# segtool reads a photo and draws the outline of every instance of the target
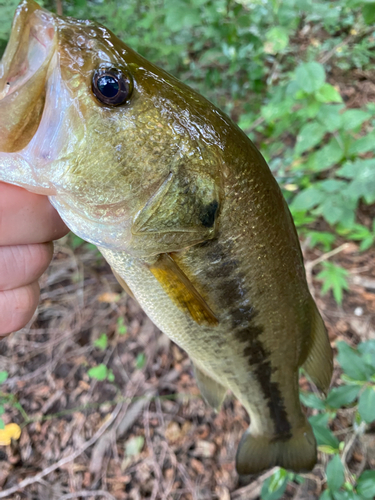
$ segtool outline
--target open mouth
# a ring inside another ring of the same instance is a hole
[[[17,9],[14,20],[10,40],[0,65],[0,152],[13,152],[20,151],[30,142],[38,127],[43,112],[46,90],[46,82],[49,64],[53,54],[56,41],[56,29],[53,15],[43,10],[32,0],[24,0]]]

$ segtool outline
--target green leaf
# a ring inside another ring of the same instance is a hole
[[[334,195],[328,196],[325,195],[323,202],[314,210],[314,214],[322,215],[329,224],[333,225],[339,223],[345,226],[351,226],[354,221],[354,211],[356,204],[356,200],[352,200],[345,196],[346,192],[338,192]]]
[[[320,108],[316,118],[320,121],[325,128],[327,132],[332,132],[336,131],[340,129],[342,125],[342,116],[341,112],[344,107],[343,105],[330,105],[322,105]]]
[[[357,347],[358,352],[361,354],[363,362],[367,365],[368,369],[367,373],[369,377],[373,374],[375,375],[375,340],[368,340],[370,341],[361,342]]]
[[[361,498],[352,491],[345,491],[339,490],[341,491],[336,491],[332,493],[333,495],[334,500],[365,500]]]
[[[325,295],[328,291],[332,290],[335,299],[338,304],[342,304],[343,294],[343,290],[349,290],[348,278],[347,280],[348,274],[349,274],[347,270],[330,262],[324,262],[322,265],[323,269],[317,276],[317,278],[323,281],[322,291],[322,295]]]
[[[321,181],[319,185],[325,192],[329,193],[333,193],[340,192],[346,188],[347,186],[347,182],[345,181],[340,180],[336,179],[326,179],[328,180]]]
[[[344,156],[344,152],[340,145],[334,136],[329,142],[320,149],[309,156],[307,164],[308,168],[316,172],[320,172],[327,169],[332,167],[336,164],[340,162]]]
[[[4,406],[0,404],[0,415],[3,415],[5,412],[5,410]]]
[[[310,209],[322,202],[326,196],[321,190],[315,187],[310,187],[297,194],[292,203],[291,206],[295,211],[306,210]]]
[[[142,369],[144,366],[146,362],[146,357],[144,353],[142,352],[137,355],[135,365],[137,369]]]
[[[172,0],[165,0],[165,10],[166,14],[165,21],[165,26],[172,32],[177,32],[184,28],[190,28],[201,23],[201,19],[200,12],[199,8],[189,5],[188,2]]]
[[[366,4],[362,6],[362,15],[366,24],[368,25],[372,25],[375,21],[375,3],[366,3]]]
[[[374,386],[370,387],[367,387],[360,396],[359,400],[358,411],[362,419],[367,423],[371,423],[375,421],[375,387]]]
[[[303,405],[307,407],[314,408],[320,410],[325,410],[326,408],[325,402],[313,393],[309,392],[302,392],[301,390],[300,395],[300,399]]]
[[[287,30],[281,26],[275,26],[266,32],[266,42],[264,46],[265,52],[271,54],[275,54],[284,50],[287,46],[289,42],[289,36]]]
[[[322,87],[325,82],[325,71],[323,66],[319,63],[314,61],[315,62],[303,63],[297,67],[295,75],[296,81],[300,88],[306,92],[306,93],[311,94],[315,92]]]
[[[335,491],[339,490],[344,483],[345,479],[344,474],[344,467],[342,463],[339,455],[335,455],[328,464],[326,469],[327,483],[331,491]]]
[[[311,425],[314,427],[314,426],[327,427],[330,419],[330,415],[329,412],[325,412],[327,413],[322,413],[311,416],[308,419]]]
[[[373,203],[375,200],[375,159],[371,161],[365,162],[361,162],[362,166],[353,180],[348,187],[348,191],[352,198],[358,200],[363,197],[367,203]]]
[[[102,364],[99,365],[88,370],[88,373],[89,377],[93,378],[99,381],[102,381],[106,379],[108,374],[108,370],[106,365]]]
[[[284,485],[285,480],[288,480],[288,474],[286,470],[282,468],[278,468],[270,478],[271,480],[269,487],[269,491],[274,492],[280,489],[280,487]]]
[[[317,91],[315,94],[315,98],[320,102],[325,103],[335,102],[336,103],[340,103],[342,102],[342,98],[340,94],[336,88],[328,83],[324,83]]]
[[[375,498],[375,470],[367,470],[362,473],[357,482],[356,490],[360,497],[365,500]]]
[[[134,457],[139,455],[144,445],[145,440],[143,436],[134,436],[127,441],[125,445],[125,452],[126,456],[130,457]]]
[[[98,349],[104,350],[107,348],[108,342],[108,338],[106,334],[104,332],[99,338],[94,341],[94,346],[100,348]]]
[[[371,151],[375,151],[375,132],[371,132],[365,136],[358,139],[349,147],[348,153],[351,155],[355,155],[368,152]]]
[[[328,446],[337,452],[339,451],[339,442],[330,429],[327,428],[320,425],[312,425],[313,432],[317,442],[318,446]],[[311,424],[312,423],[310,418],[309,420]]]
[[[268,123],[273,122],[285,116],[290,114],[292,108],[295,103],[294,99],[286,98],[279,102],[272,102],[267,105],[261,107],[261,115]]]
[[[363,362],[362,358],[357,351],[353,349],[345,342],[339,340],[336,345],[338,352],[337,360],[341,366],[345,374],[349,376],[352,380],[367,381],[368,379],[368,369]]]
[[[117,331],[119,335],[125,335],[127,332],[127,328],[124,323],[124,318],[120,316],[117,320]]]
[[[342,128],[347,131],[355,129],[361,126],[363,123],[371,118],[372,114],[368,112],[358,109],[350,109],[345,111],[342,115],[342,120],[343,126]]]
[[[320,495],[319,500],[332,500],[332,498],[331,494],[329,490],[326,490]]]
[[[284,469],[279,469],[270,477],[265,480],[262,486],[261,493],[261,500],[277,500],[281,498],[285,491],[288,481],[288,475]]]
[[[1,417],[0,420],[0,430],[6,429],[5,428],[5,423],[3,419]]]
[[[326,252],[331,250],[332,246],[336,239],[336,235],[331,233],[322,231],[323,232],[317,231],[310,231],[306,234],[309,239],[309,248],[313,248],[318,245],[321,244]]]
[[[365,172],[365,173],[369,172],[369,175],[366,174],[366,177],[372,174],[375,174],[375,159],[358,159],[354,162],[348,161],[337,171],[337,175],[350,179],[354,179],[360,176]]]
[[[334,408],[340,408],[354,402],[358,395],[360,390],[360,386],[350,385],[345,385],[340,387],[331,389],[327,397],[326,402],[327,406]]]
[[[7,371],[0,371],[0,384],[5,382],[8,378],[9,375]]]
[[[325,129],[320,123],[316,122],[312,122],[304,125],[301,129],[297,137],[297,140],[295,148],[295,154],[298,156],[302,154],[305,151],[312,148],[320,142],[325,134]]]

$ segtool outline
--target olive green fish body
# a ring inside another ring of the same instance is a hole
[[[316,462],[316,444],[310,427],[301,410],[298,393],[298,369],[302,366],[321,390],[328,389],[332,371],[332,354],[323,323],[308,289],[298,239],[291,216],[277,184],[262,156],[241,130],[224,114],[200,95],[140,56],[100,25],[57,16],[42,9],[32,0],[24,0],[17,10],[10,41],[0,65],[0,179],[49,196],[52,203],[70,228],[84,239],[98,245],[122,285],[134,295],[154,323],[187,352],[193,361],[197,382],[205,399],[215,408],[219,408],[229,388],[249,412],[251,423],[240,444],[237,456],[237,469],[242,474],[256,473],[277,464],[296,471],[311,469]]]
[[[118,253],[102,249],[103,254],[111,265],[124,279],[149,316],[167,335],[188,352],[196,367],[216,381],[224,393],[229,388],[247,409],[251,418],[250,434],[262,436],[267,442],[285,443],[295,436],[303,443],[302,450],[287,460],[279,450],[262,465],[262,453],[258,453],[255,464],[250,470],[248,457],[246,463],[237,466],[245,473],[278,464],[296,470],[310,469],[316,458],[314,438],[300,408],[298,393],[298,369],[305,361],[312,343],[313,317],[318,314],[306,284],[302,259],[295,230],[287,208],[274,179],[257,151],[250,147],[231,164],[223,181],[224,196],[218,208],[219,230],[216,238],[174,254],[173,258],[195,287],[218,319],[218,326],[212,328],[198,324],[175,305],[149,270],[147,262]],[[206,394],[207,400],[215,395]],[[267,446],[262,442],[263,451]]]

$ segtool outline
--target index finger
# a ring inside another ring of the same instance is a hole
[[[67,234],[69,230],[61,219],[56,211],[49,202],[48,197],[31,193],[22,188],[0,182],[0,246],[9,245],[17,245],[38,243],[42,243],[58,239]]]

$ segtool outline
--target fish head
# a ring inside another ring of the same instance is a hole
[[[159,253],[163,246],[155,244],[155,237],[169,242],[164,248],[173,250],[213,236],[221,186],[221,152],[228,127],[227,118],[196,92],[144,59],[104,27],[96,23],[58,16],[43,9],[33,0],[23,0],[17,8],[8,45],[0,64],[0,180],[21,186],[31,191],[47,195],[69,227],[81,237],[97,245],[142,254]],[[181,234],[191,233],[187,244]]]

